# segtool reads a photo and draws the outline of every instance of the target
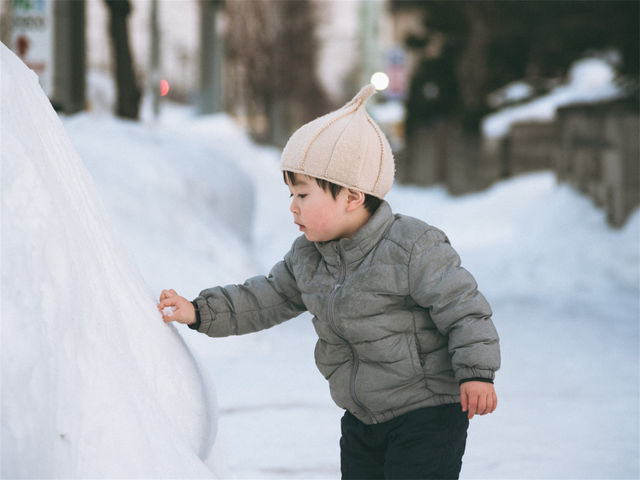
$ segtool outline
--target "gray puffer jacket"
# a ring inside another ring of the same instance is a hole
[[[329,382],[332,399],[366,424],[383,422],[414,409],[460,401],[458,381],[471,378],[493,379],[500,362],[498,335],[491,320],[491,310],[471,275],[461,267],[459,258],[441,231],[414,218],[393,214],[389,205],[384,201],[374,215],[352,238],[322,243],[311,243],[303,235],[297,239],[283,260],[274,266],[269,275],[253,277],[241,285],[232,285],[205,290],[194,301],[198,306],[201,323],[198,330],[214,337],[244,334],[267,328],[294,317],[306,310],[314,314],[313,323],[319,338],[315,351],[315,360],[319,370]]]

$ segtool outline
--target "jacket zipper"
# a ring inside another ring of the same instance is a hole
[[[328,302],[328,314],[329,324],[334,334],[340,338],[349,348],[351,352],[353,364],[350,377],[350,392],[352,399],[357,406],[365,412],[373,424],[378,423],[374,415],[358,398],[356,391],[356,380],[360,362],[355,348],[339,331],[335,322],[335,302],[338,292],[346,278],[347,266],[342,254],[340,247],[338,247],[338,259],[340,270],[338,280],[330,295]]]

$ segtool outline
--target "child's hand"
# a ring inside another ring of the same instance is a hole
[[[494,385],[491,383],[479,381],[470,381],[463,383],[460,387],[462,411],[467,412],[470,420],[475,414],[484,415],[495,411],[497,404],[497,396],[495,392]]]
[[[196,322],[195,308],[191,302],[185,298],[179,295],[172,289],[162,291],[159,300],[158,309],[162,315],[163,320],[166,322],[176,321],[185,324],[192,324]]]

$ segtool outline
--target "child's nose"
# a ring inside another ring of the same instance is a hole
[[[298,209],[296,204],[295,199],[292,199],[290,205],[290,211],[295,214],[296,212],[297,214]]]

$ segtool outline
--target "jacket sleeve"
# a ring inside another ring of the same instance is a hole
[[[246,334],[271,327],[296,316],[306,310],[290,266],[291,252],[289,252],[284,259],[276,264],[267,276],[254,276],[241,285],[219,286],[204,290],[194,301],[197,306],[200,322],[198,331],[213,337],[221,337]]]
[[[410,293],[415,302],[426,309],[439,332],[448,337],[448,347],[457,381],[468,379],[482,379],[493,380],[500,363],[499,337],[491,319],[492,311],[484,296],[478,291],[476,281],[468,271],[461,267],[459,256],[451,246],[446,236],[438,229],[427,230],[413,247],[409,267]]]

